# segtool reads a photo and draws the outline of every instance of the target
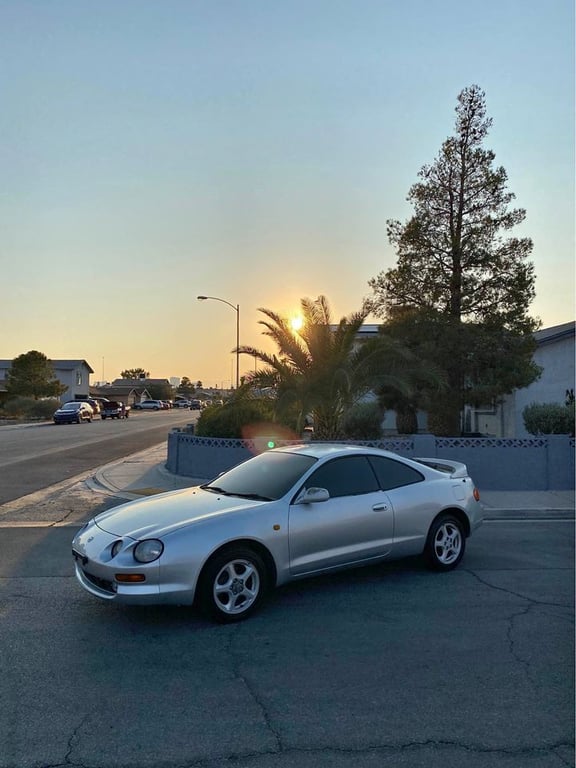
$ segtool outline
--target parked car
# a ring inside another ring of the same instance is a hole
[[[134,408],[138,410],[153,410],[157,411],[163,409],[162,402],[159,400],[145,400],[134,404]]]
[[[124,419],[129,417],[130,413],[130,407],[119,401],[108,401],[102,405],[101,418],[103,421],[107,418],[115,419]]]
[[[163,407],[167,409],[171,409],[173,408],[173,404],[172,401],[168,400],[162,400]]]
[[[64,404],[54,412],[53,417],[54,424],[79,423],[86,421],[91,422],[94,414],[93,410],[89,403],[82,401],[72,401]]]
[[[190,409],[193,410],[201,410],[202,408],[202,402],[198,399],[194,399],[190,401]]]
[[[456,567],[464,555],[466,539],[483,521],[479,495],[463,463],[436,459],[412,460],[374,448],[323,443],[273,449],[236,466],[204,485],[131,502],[99,514],[81,529],[72,542],[76,576],[82,587],[96,597],[113,602],[137,604],[167,603],[196,604],[220,623],[245,619],[258,607],[269,588],[306,577],[422,553],[431,568],[445,572]]]
[[[86,402],[92,407],[94,414],[94,415],[98,415],[101,411],[101,401],[98,399],[93,398],[89,397],[90,398],[86,398],[85,402]]]
[[[175,409],[176,408],[190,408],[190,401],[188,400],[175,400],[173,404]]]

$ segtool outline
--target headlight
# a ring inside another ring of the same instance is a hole
[[[150,540],[145,540],[137,544],[133,553],[134,557],[138,562],[145,563],[149,563],[154,561],[160,557],[163,551],[163,543],[158,540],[152,539]]]
[[[121,540],[117,540],[113,545],[111,549],[111,557],[114,558],[118,553],[122,547],[123,543],[123,541]]]

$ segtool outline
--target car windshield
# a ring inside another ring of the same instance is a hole
[[[302,476],[317,460],[313,457],[290,453],[280,453],[268,452],[253,458],[235,467],[201,487],[206,490],[227,495],[264,500],[276,500],[284,496],[299,480]]]
[[[80,407],[80,403],[75,403],[71,402],[73,403],[66,403],[66,404],[62,406],[62,410],[76,410]]]

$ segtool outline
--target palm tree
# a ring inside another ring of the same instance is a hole
[[[248,384],[262,388],[273,388],[277,394],[275,415],[281,419],[291,412],[296,412],[296,431],[302,432],[307,414],[312,414],[316,439],[336,439],[340,437],[342,417],[350,407],[368,392],[379,386],[386,386],[407,395],[411,393],[410,372],[417,364],[412,354],[397,342],[380,333],[377,338],[358,343],[357,335],[369,312],[368,306],[341,319],[337,324],[333,324],[327,299],[323,295],[314,300],[306,298],[301,300],[301,309],[304,322],[302,329],[295,333],[288,319],[269,309],[258,309],[267,319],[259,321],[266,329],[263,334],[273,340],[278,348],[278,354],[272,354],[247,346],[238,347],[241,354],[248,354],[265,365],[247,377]]]

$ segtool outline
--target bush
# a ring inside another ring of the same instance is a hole
[[[53,413],[60,405],[59,401],[55,399],[44,399],[36,400],[32,398],[24,397],[12,397],[5,403],[2,411],[2,415],[9,418],[32,419],[52,419]]]
[[[380,408],[377,403],[362,403],[355,406],[345,415],[342,425],[342,431],[345,438],[352,440],[379,440],[382,436],[382,429],[381,425],[382,417]]]
[[[242,438],[242,428],[250,424],[273,420],[273,409],[270,400],[252,399],[245,399],[231,401],[221,406],[213,405],[202,411],[195,428],[195,435],[205,437]]]
[[[555,403],[533,403],[523,409],[523,418],[525,427],[528,432],[533,435],[562,434],[574,434],[574,407],[569,405],[562,405]]]

